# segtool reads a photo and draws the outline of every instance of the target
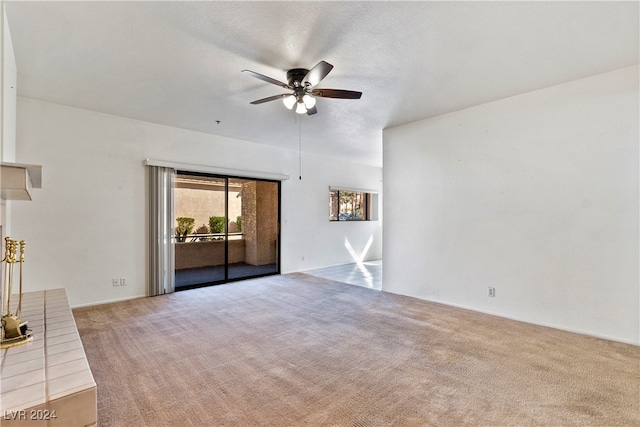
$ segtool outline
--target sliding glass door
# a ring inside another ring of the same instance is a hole
[[[175,179],[174,216],[176,220],[174,237],[175,251],[175,290],[229,282],[241,279],[279,273],[279,226],[280,204],[280,182],[184,172],[178,172]]]
[[[236,216],[237,210],[230,214],[231,225],[235,225],[234,232],[229,233],[229,278],[232,279],[278,273],[279,265],[279,182],[263,181],[229,178],[229,186],[240,189],[240,193],[228,192],[228,206],[232,207],[240,199],[240,215]]]

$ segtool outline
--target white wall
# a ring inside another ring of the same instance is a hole
[[[639,246],[639,144],[638,65],[383,131],[385,215],[384,230],[385,261],[383,290],[631,343],[640,343]],[[496,298],[487,297],[487,287],[496,287]]]
[[[16,138],[16,108],[17,86],[17,69],[12,41],[6,16],[3,6],[3,13],[2,64],[2,147],[2,161],[11,162],[15,162]]]
[[[0,159],[4,162],[15,162],[16,138],[16,105],[17,83],[17,69],[11,36],[4,7],[4,2],[0,2],[0,9],[2,13],[2,18],[0,21],[0,46],[3,48],[0,56],[0,70],[1,74],[0,83]],[[11,201],[6,201],[0,198],[0,227],[2,231],[0,234],[0,241],[4,249],[4,237],[11,234]],[[3,252],[0,256],[4,256]]]
[[[146,169],[143,165],[144,158],[291,175],[291,179],[282,184],[282,269],[283,273],[350,262],[351,256],[343,244],[346,237],[356,249],[363,247],[371,235],[374,241],[368,259],[381,258],[381,222],[337,224],[328,222],[328,185],[381,189],[382,170],[377,168],[303,154],[303,179],[298,181],[298,152],[180,129],[24,98],[18,97],[18,136],[17,157],[21,163],[43,164],[42,189],[33,190],[33,202],[13,205],[13,232],[17,238],[26,240],[25,280],[27,290],[34,290],[66,287],[71,305],[82,305],[145,295],[147,275]],[[126,277],[129,286],[112,288],[111,278]],[[292,147],[297,149],[297,141],[292,141]]]
[[[2,54],[0,54],[0,136],[0,160],[3,160],[4,146],[5,142],[4,137],[4,113],[5,109],[4,104],[4,86],[2,82],[4,79],[4,63],[5,49],[4,45],[5,41],[5,28],[7,23],[6,20],[6,14],[3,1],[0,1],[0,9],[1,15],[0,24],[0,46],[2,46]],[[4,241],[5,233],[4,229],[6,221],[6,201],[0,198],[0,242]],[[2,268],[0,266],[0,277],[4,277]],[[2,285],[0,282],[0,300],[2,295]],[[3,255],[5,254],[0,253],[0,260]]]

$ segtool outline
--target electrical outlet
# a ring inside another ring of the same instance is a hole
[[[119,286],[125,286],[127,285],[126,280],[125,278],[120,278],[119,284],[121,285]]]
[[[488,296],[491,297],[495,297],[495,288],[493,287],[488,287]]]
[[[119,280],[117,278],[113,278],[112,281],[112,286],[117,287],[115,286],[119,286]]]

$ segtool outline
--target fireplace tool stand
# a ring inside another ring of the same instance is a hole
[[[19,242],[8,237],[5,237],[5,258],[0,262],[4,263],[4,271],[2,287],[1,327],[0,340],[0,349],[16,346],[31,341],[34,337],[31,330],[28,327],[28,322],[22,320],[23,280],[23,269],[25,245],[25,240]],[[13,313],[12,301],[14,280],[14,272],[15,264],[19,265],[19,291],[17,295],[18,299],[17,307]]]

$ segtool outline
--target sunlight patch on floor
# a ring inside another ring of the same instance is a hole
[[[382,286],[382,260],[376,260],[372,261],[365,261],[317,269],[306,271],[303,273],[315,276],[377,290],[381,290]]]

